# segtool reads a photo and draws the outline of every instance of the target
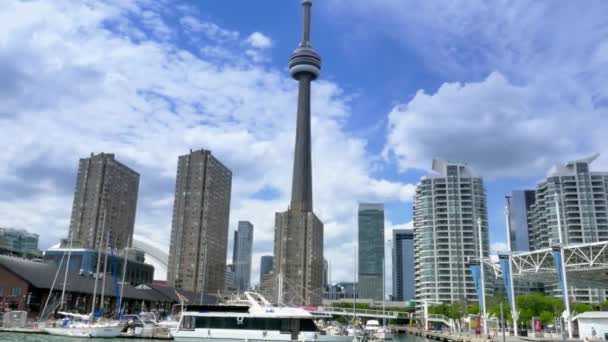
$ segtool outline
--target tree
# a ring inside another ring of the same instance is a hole
[[[520,313],[519,318],[520,322],[525,326],[529,326],[532,317],[538,317],[545,323],[554,321],[556,318],[560,317],[564,309],[563,303],[559,298],[553,297],[547,297],[540,293],[528,293],[517,297],[517,307]]]
[[[589,304],[583,303],[575,303],[572,305],[573,309],[573,314],[578,314],[590,311],[593,311],[593,306]]]

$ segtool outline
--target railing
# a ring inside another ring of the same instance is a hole
[[[354,310],[349,308],[331,307],[321,307],[315,312],[320,313],[328,313],[334,315],[362,316],[373,317],[391,318],[393,319],[397,318],[401,312],[393,311],[372,310],[368,309],[358,309]],[[408,314],[407,312],[402,314]]]

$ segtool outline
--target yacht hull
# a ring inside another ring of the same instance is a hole
[[[265,332],[257,330],[240,330],[218,329],[197,329],[194,331],[187,331],[179,330],[172,333],[174,340],[179,342],[212,341],[216,342],[223,341],[229,342],[234,341],[262,342],[275,341],[293,341],[290,334],[284,333],[277,331],[269,331]],[[308,341],[347,342],[352,342],[354,337],[344,336],[322,335],[315,333],[300,333],[297,340],[300,341]]]

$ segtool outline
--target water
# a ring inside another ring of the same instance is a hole
[[[158,342],[162,340],[137,339],[102,339],[80,338],[69,338],[58,336],[42,335],[19,333],[0,333],[0,342],[61,342],[65,341],[74,342],[90,342],[96,340],[102,341],[125,342]],[[400,334],[398,335],[394,335],[393,341],[402,342],[427,342],[429,340],[416,336]]]

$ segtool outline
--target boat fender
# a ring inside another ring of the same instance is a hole
[[[267,331],[263,331],[263,337],[267,337]]]
[[[243,325],[244,319],[244,317],[243,316],[239,316],[236,318],[237,324],[241,325],[242,323]]]

